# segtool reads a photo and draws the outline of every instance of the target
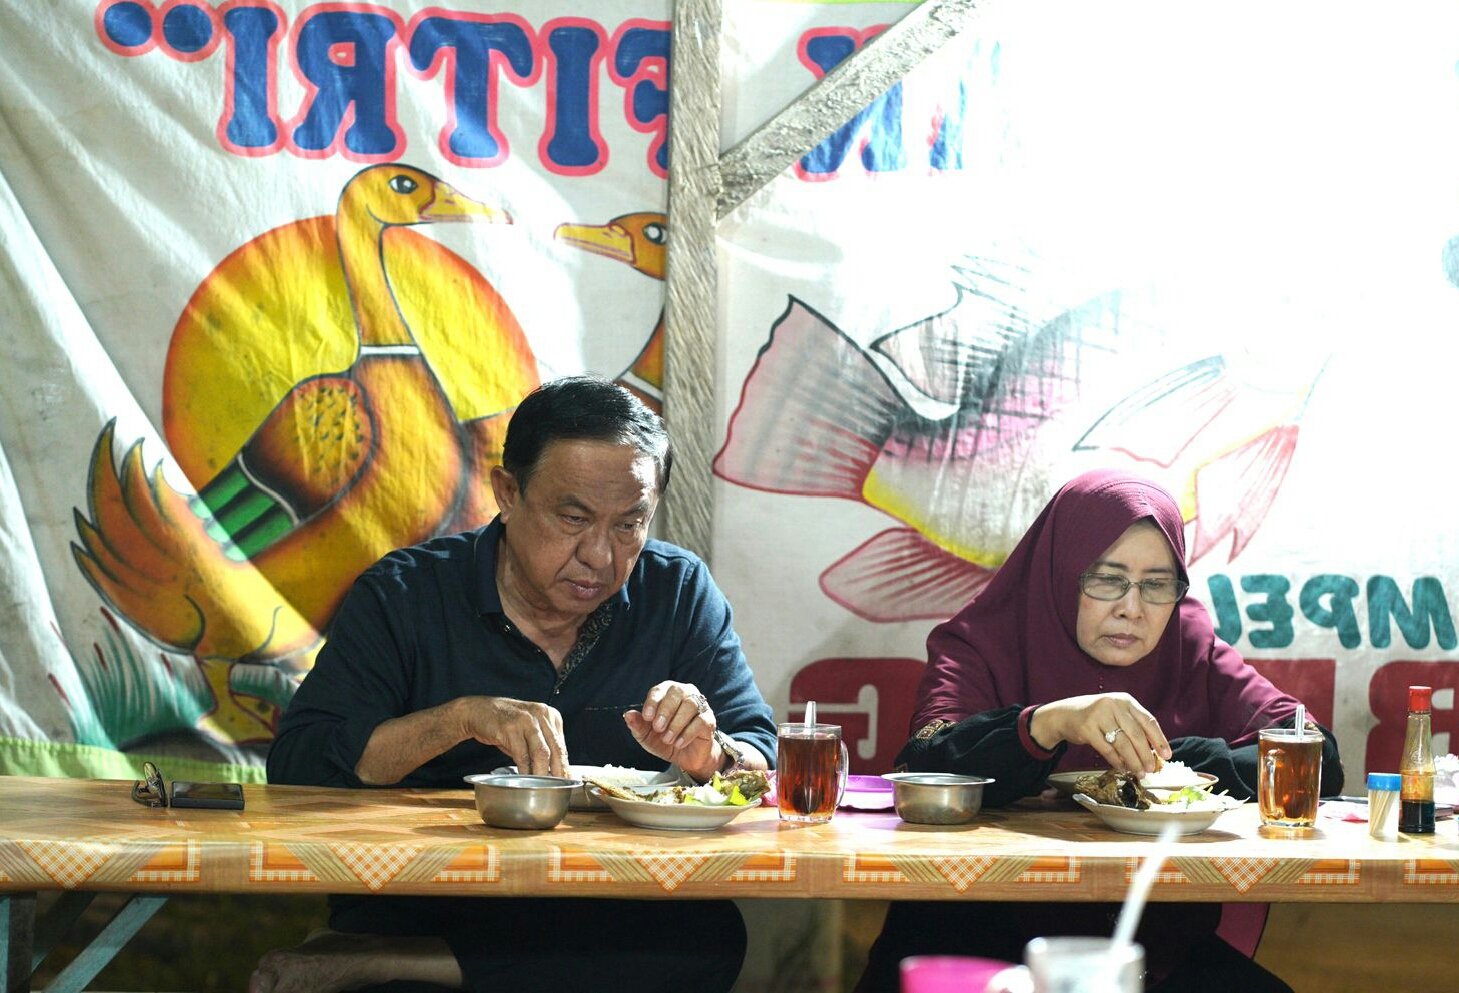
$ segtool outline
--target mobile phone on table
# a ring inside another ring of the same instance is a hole
[[[244,799],[241,785],[237,783],[173,781],[171,789],[171,806],[178,808],[203,808],[240,810],[244,808]]]

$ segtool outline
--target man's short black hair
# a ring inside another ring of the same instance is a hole
[[[545,382],[522,401],[510,419],[504,445],[502,464],[524,492],[549,443],[560,440],[597,440],[629,445],[655,461],[658,493],[661,497],[668,485],[672,464],[672,448],[663,420],[626,388],[597,376],[575,376]]]

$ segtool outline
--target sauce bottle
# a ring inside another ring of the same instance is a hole
[[[1409,691],[1407,725],[1400,767],[1401,777],[1399,832],[1411,834],[1430,834],[1435,832],[1435,806],[1433,796],[1435,766],[1432,752],[1431,731],[1431,702],[1432,688],[1427,686],[1410,686]]]

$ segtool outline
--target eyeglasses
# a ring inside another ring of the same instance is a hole
[[[1080,588],[1083,594],[1100,601],[1116,601],[1122,599],[1132,586],[1140,588],[1140,600],[1148,604],[1163,605],[1175,603],[1183,597],[1189,587],[1187,583],[1176,579],[1157,578],[1133,582],[1119,575],[1096,573],[1082,573],[1079,577]]]
[[[153,808],[165,808],[169,806],[166,785],[157,766],[149,761],[144,761],[143,766],[144,779],[134,783],[131,796],[134,801]]]

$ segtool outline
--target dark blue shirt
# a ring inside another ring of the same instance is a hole
[[[479,530],[443,537],[391,553],[358,577],[331,624],[328,640],[284,714],[266,766],[270,783],[363,787],[354,770],[373,731],[382,722],[469,695],[485,695],[548,703],[562,714],[569,762],[660,770],[667,764],[639,747],[621,717],[624,711],[641,705],[651,686],[667,679],[693,684],[708,698],[720,728],[773,760],[777,735],[772,714],[756,686],[733,627],[730,607],[697,555],[662,541],[648,541],[623,589],[604,604],[606,623],[579,662],[560,678],[548,655],[522,635],[504,614],[495,580],[500,521]],[[408,774],[401,786],[462,788],[462,778],[513,762],[494,747],[467,740]]]

